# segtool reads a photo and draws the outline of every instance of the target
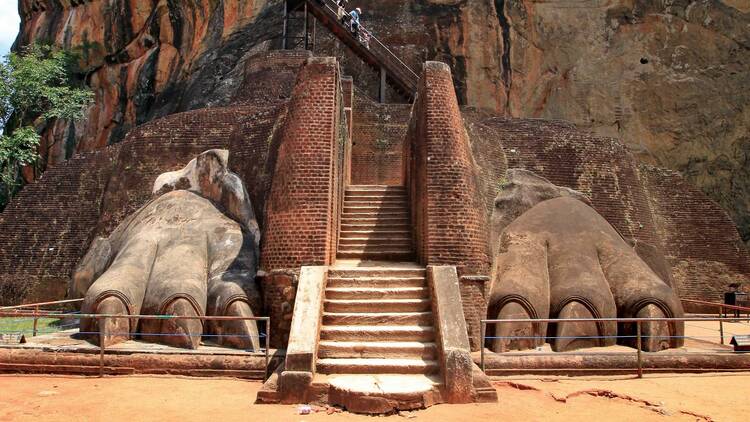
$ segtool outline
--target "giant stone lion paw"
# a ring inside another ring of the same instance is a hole
[[[524,170],[509,170],[507,183],[496,200],[493,224],[495,264],[488,313],[490,319],[581,318],[648,318],[683,317],[683,312],[680,301],[670,286],[656,275],[614,228],[589,205],[586,198],[578,192],[556,186],[542,178]],[[534,348],[549,341],[556,352],[589,347],[614,345],[619,334],[621,343],[635,345],[636,329],[634,323],[598,322],[565,322],[553,324],[525,322],[496,324],[494,333],[490,332],[489,347],[496,352]],[[642,350],[653,351],[682,346],[683,322],[642,322]]]
[[[205,316],[226,316],[253,317],[259,309],[260,299],[255,281],[258,254],[259,230],[247,193],[239,178],[227,170],[228,151],[212,150],[199,155],[183,170],[160,175],[154,186],[154,199],[125,219],[108,238],[97,238],[76,270],[70,290],[71,297],[84,297],[81,313],[88,314]],[[187,348],[197,348],[204,334],[214,334],[218,343],[234,347],[257,350],[260,346],[256,321],[231,320],[205,322],[199,319],[146,319],[104,318],[81,320],[81,332],[90,334],[93,340],[100,340],[106,346],[138,336],[144,340]]]

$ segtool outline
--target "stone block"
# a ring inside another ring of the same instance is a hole
[[[303,371],[283,371],[279,381],[279,389],[281,396],[281,403],[290,404],[304,403],[306,400],[306,394],[308,389],[312,383],[313,375],[311,372]]]
[[[319,267],[302,267],[295,305],[286,357],[286,369],[290,371],[304,371],[314,373],[317,350],[317,344],[321,325],[322,307],[327,275],[327,267],[317,266]]]
[[[430,266],[428,270],[428,281],[431,292],[433,312],[436,328],[438,332],[438,347],[440,358],[441,371],[444,379],[446,401],[450,403],[468,403],[474,401],[472,362],[468,337],[461,299],[458,275],[455,267],[449,266]]]

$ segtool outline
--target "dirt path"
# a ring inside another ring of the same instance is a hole
[[[524,420],[537,421],[588,420],[627,421],[732,421],[746,420],[750,410],[750,375],[710,374],[706,375],[652,375],[642,380],[619,378],[523,378],[519,377],[498,379],[497,386],[500,398],[499,405],[443,405],[390,417],[395,420],[403,418],[419,421]],[[297,415],[296,406],[253,405],[260,383],[225,379],[194,379],[163,377],[134,377],[90,378],[38,376],[0,376],[0,421],[74,420],[79,421],[216,421],[249,420],[282,422],[287,421],[373,421],[371,417],[343,413],[327,414],[323,411],[309,415]]]

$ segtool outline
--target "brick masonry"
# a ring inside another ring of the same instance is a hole
[[[729,283],[750,283],[750,257],[733,222],[721,207],[689,183],[676,172],[647,165],[641,165],[640,170],[648,192],[655,218],[657,232],[664,241],[666,255],[671,267],[676,286],[682,298],[719,302],[723,301],[723,295]]]
[[[353,111],[353,123],[351,165],[351,183],[355,185],[404,185],[404,165],[403,160],[406,135],[410,113],[411,105],[405,104],[384,104],[376,103],[359,90],[355,96]]]
[[[340,141],[346,140],[346,130],[337,62],[331,58],[311,58],[301,70],[290,101],[286,120],[281,133],[281,138],[270,195],[265,207],[267,237],[262,247],[261,267],[267,271],[285,268],[296,268],[306,265],[328,265],[336,248],[336,240],[338,233],[337,213],[341,187],[340,177],[343,166],[343,146]]]
[[[428,61],[424,66],[417,98],[413,108],[408,136],[409,186],[417,253],[421,263],[427,265],[457,265],[460,274],[488,274],[490,265],[488,246],[487,219],[481,197],[469,141],[458,105],[450,70],[446,64]]]
[[[272,316],[272,346],[281,347],[287,342],[300,266],[327,265],[335,259],[341,199],[350,164],[354,183],[398,183],[407,177],[412,203],[414,234],[423,265],[454,265],[459,268],[463,306],[471,338],[479,338],[479,320],[484,316],[489,285],[488,219],[507,168],[527,168],[559,185],[571,187],[590,196],[594,207],[626,238],[657,273],[672,281],[682,297],[717,300],[727,283],[750,279],[750,260],[728,215],[675,173],[638,164],[619,142],[582,132],[566,122],[503,118],[472,109],[459,110],[450,73],[443,64],[426,64],[418,98],[409,115],[409,105],[378,105],[360,94],[352,101],[352,83],[340,76],[337,63],[332,59],[308,58],[308,53],[274,53],[253,62],[244,75],[247,92],[236,96],[234,107],[201,109],[156,120],[132,130],[124,142],[95,153],[81,154],[47,171],[40,180],[26,187],[0,216],[0,284],[22,283],[33,287],[26,300],[61,299],[73,269],[95,235],[107,235],[126,216],[151,199],[150,187],[158,173],[179,169],[197,154],[209,148],[229,148],[231,169],[242,177],[248,188],[263,232],[260,282],[265,304],[264,314]],[[373,147],[386,138],[390,144],[383,152],[388,159],[378,158]],[[354,146],[347,151],[350,128]],[[302,72],[296,71],[307,60]]]

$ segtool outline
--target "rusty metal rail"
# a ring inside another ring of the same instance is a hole
[[[308,7],[308,11],[365,62],[381,72],[381,98],[382,94],[382,86],[387,78],[398,90],[411,99],[415,96],[420,78],[414,71],[376,37],[365,26],[360,24],[360,31],[364,31],[370,36],[368,45],[364,43],[349,30],[344,24],[339,21],[337,13],[338,6],[331,0],[306,0]]]
[[[485,371],[485,353],[486,339],[491,338],[528,339],[549,339],[558,337],[545,335],[529,336],[516,336],[486,337],[487,325],[492,325],[508,323],[526,323],[537,324],[541,323],[600,322],[634,323],[636,327],[636,335],[594,336],[582,336],[569,338],[636,338],[636,357],[637,365],[635,369],[638,377],[643,378],[643,353],[641,349],[643,337],[641,324],[649,322],[714,322],[725,323],[750,322],[750,316],[746,318],[706,317],[660,318],[573,318],[567,319],[551,318],[529,319],[486,319],[480,321],[480,368]],[[721,332],[721,344],[724,344],[722,327]],[[695,338],[695,336],[684,336],[680,338]],[[678,336],[668,336],[673,339]],[[565,351],[560,354],[570,354]]]
[[[727,318],[727,310],[735,310],[737,315],[743,312],[747,314],[748,317],[750,317],[750,307],[739,306],[735,305],[729,305],[717,302],[702,301],[698,300],[686,299],[682,299],[682,303],[696,304],[704,306],[710,306],[718,308],[719,312],[719,318]],[[720,344],[725,344],[724,337],[724,321],[720,320],[719,322],[720,340]]]
[[[66,314],[37,311],[28,313],[10,312],[7,310],[0,310],[0,319],[5,318],[34,318],[34,335],[36,335],[38,318],[68,319],[74,316],[76,319],[94,319],[99,320],[107,318],[118,319],[161,320],[186,320],[217,321],[260,321],[264,323],[265,333],[258,335],[264,337],[265,343],[263,352],[265,360],[265,369],[264,380],[269,376],[270,352],[270,338],[271,332],[270,321],[270,317],[247,317],[225,316],[193,316],[171,315],[130,315],[108,314]],[[100,339],[99,351],[100,359],[100,376],[104,376],[104,359],[106,347],[103,344],[100,332]],[[167,336],[170,334],[155,334],[149,333],[149,335],[163,335]],[[32,304],[24,306],[36,306],[42,304]],[[16,310],[19,307],[11,307]]]

